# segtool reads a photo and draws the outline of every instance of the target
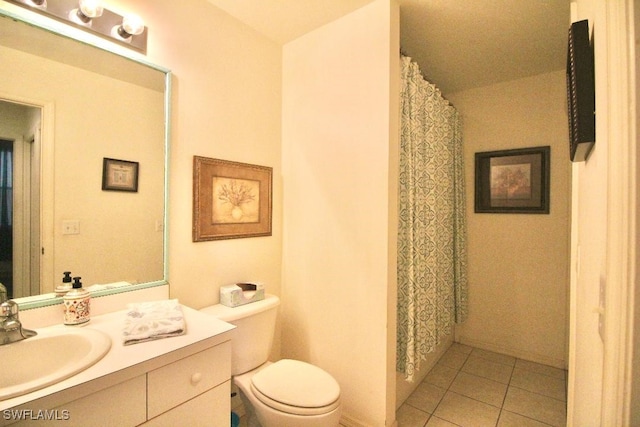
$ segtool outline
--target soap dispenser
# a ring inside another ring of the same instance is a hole
[[[71,272],[66,271],[63,274],[62,284],[58,286],[55,288],[55,292],[56,296],[63,296],[69,291],[72,289],[72,281]]]
[[[64,325],[79,325],[87,323],[90,319],[90,292],[82,288],[81,277],[74,277],[73,282],[72,289],[64,295],[63,299],[64,317]]]

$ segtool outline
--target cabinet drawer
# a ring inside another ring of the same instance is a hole
[[[195,354],[171,364],[149,372],[147,376],[148,384],[148,419],[153,418],[186,401],[213,388],[218,385],[230,379],[231,373],[231,342],[229,341]]]
[[[224,383],[153,419],[144,424],[144,427],[158,427],[181,426],[199,427],[222,426],[228,426],[230,422],[230,379]]]

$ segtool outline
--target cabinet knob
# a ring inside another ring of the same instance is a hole
[[[191,377],[191,383],[194,385],[198,384],[201,380],[202,378],[202,374],[198,372],[199,373],[194,373]]]

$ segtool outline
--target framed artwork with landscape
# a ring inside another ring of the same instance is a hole
[[[203,157],[194,156],[193,175],[193,242],[249,237],[268,236],[272,235],[272,168],[268,167]]]
[[[550,146],[545,146],[528,148],[475,153],[475,213],[515,213],[548,214],[550,210]]]

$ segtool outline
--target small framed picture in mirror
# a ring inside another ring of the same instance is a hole
[[[116,191],[137,192],[138,188],[139,162],[135,162],[108,158],[103,158],[103,165],[102,190],[107,191]]]

